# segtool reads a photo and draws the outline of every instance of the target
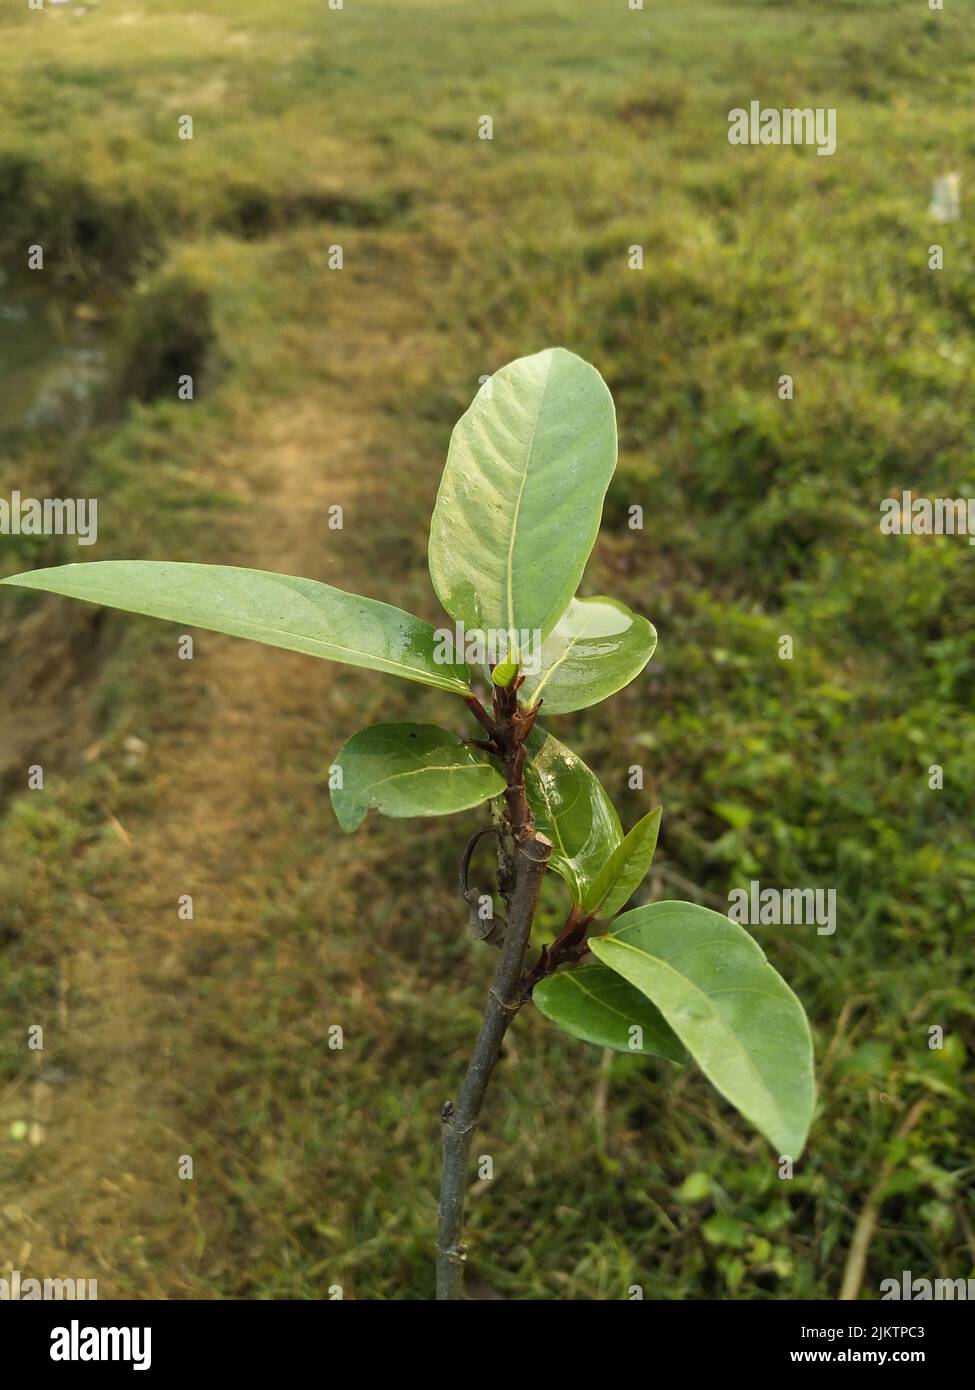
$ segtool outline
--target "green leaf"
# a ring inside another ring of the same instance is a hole
[[[612,598],[601,597],[589,599],[573,599],[553,630],[542,644],[538,673],[528,674],[521,693],[522,702],[529,706],[542,697],[546,716],[579,710],[595,704],[620,690],[642,671],[653,654],[657,640],[655,629],[649,622]]]
[[[710,1175],[702,1171],[695,1171],[688,1175],[675,1194],[676,1198],[679,1202],[689,1204],[704,1200],[710,1197],[713,1191],[713,1184]]]
[[[361,823],[370,807],[392,817],[445,815],[471,808],[503,792],[504,779],[484,754],[468,746],[455,735],[433,724],[392,723],[373,726],[356,733],[342,746],[333,766],[341,771],[342,786],[331,789],[333,807],[342,829],[353,832]]]
[[[619,912],[645,877],[654,855],[663,807],[657,807],[637,823],[613,852],[586,893],[582,904],[588,914],[609,918]]]
[[[623,1052],[660,1056],[679,1063],[687,1061],[687,1053],[658,1010],[635,988],[614,971],[602,965],[591,965],[560,971],[540,981],[531,996],[542,1013],[569,1034],[584,1041]],[[634,1027],[641,1028],[642,1036],[635,1040],[630,1031]],[[640,1045],[630,1046],[637,1039]]]
[[[623,837],[618,817],[605,791],[591,770],[568,748],[536,726],[527,740],[529,757],[525,767],[526,792],[538,829],[550,838],[554,846],[549,865],[567,881],[574,902],[581,903],[592,883]]]
[[[137,613],[244,638],[322,658],[384,672],[462,695],[469,689],[470,672],[466,664],[440,661],[434,628],[398,608],[309,579],[249,569],[216,565],[141,561],[110,561],[75,564],[23,573],[0,581],[5,584],[48,591]]]
[[[598,531],[604,495],[616,464],[616,426],[612,398],[599,373],[582,359],[558,347],[510,362],[486,382],[454,429],[431,524],[429,561],[434,587],[448,613],[468,629],[547,636],[574,595]]]
[[[657,1007],[715,1087],[784,1155],[799,1157],[812,1119],[815,1097],[811,1035],[802,1006],[747,932],[721,914],[691,903],[660,902],[631,911],[618,919],[614,933],[590,940],[592,953],[644,993]]]

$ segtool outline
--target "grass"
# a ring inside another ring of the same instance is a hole
[[[885,495],[964,496],[971,484],[972,240],[964,199],[973,148],[967,113],[975,46],[961,16],[898,0],[835,4],[710,3],[691,12],[544,0],[474,9],[440,0],[277,5],[165,3],[5,12],[0,75],[4,266],[16,287],[25,244],[41,243],[52,348],[90,323],[107,363],[86,429],[28,422],[7,393],[1,493],[55,488],[100,498],[98,558],[165,556],[302,572],[438,617],[425,572],[426,529],[452,424],[485,374],[517,354],[560,342],[597,363],[617,398],[622,454],[584,591],[613,593],[653,619],[661,640],[647,673],[612,703],[558,721],[632,822],[659,800],[666,809],[650,892],[721,905],[744,884],[836,887],[838,931],[755,927],[755,936],[810,1010],[819,1067],[821,1109],[793,1181],[694,1071],[586,1050],[529,1010],[512,1033],[476,1149],[494,1158],[494,1181],[474,1184],[469,1228],[473,1293],[521,1299],[706,1298],[836,1297],[855,1222],[887,1159],[892,1167],[861,1293],[900,1273],[972,1277],[973,850],[972,564],[965,538],[884,538],[877,527]],[[368,826],[342,838],[326,802],[327,765],[344,736],[376,718],[452,718],[436,694],[199,633],[193,662],[176,660],[176,628],[12,594],[0,614],[4,706],[0,940],[0,1267],[98,1278],[103,1296],[231,1297],[429,1298],[440,1104],[457,1086],[492,962],[468,944],[452,886],[460,849],[477,818]],[[838,153],[728,146],[727,111],[751,101],[837,107]],[[3,540],[3,571],[78,558],[71,543]],[[940,227],[926,217],[932,179],[961,171],[963,219]],[[177,364],[195,375],[191,406],[167,389]],[[547,883],[541,930],[554,926],[563,899]],[[26,764],[44,763],[45,792],[24,792]],[[44,1024],[44,1053],[25,1051],[27,1027]],[[926,269],[933,241],[945,246],[945,271]],[[194,1181],[176,1180],[179,1155],[194,1156]],[[194,896],[193,922],[176,917],[179,893]],[[194,140],[176,140],[179,115],[193,114]],[[780,374],[795,377],[795,400],[778,400]],[[494,141],[476,139],[480,115],[493,115]],[[897,1132],[918,1099],[928,1103],[903,1138]]]

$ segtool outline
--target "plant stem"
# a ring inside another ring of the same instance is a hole
[[[522,975],[540,885],[552,852],[552,842],[536,831],[525,788],[526,741],[539,709],[519,709],[517,697],[520,679],[505,687],[493,686],[493,713],[489,714],[475,695],[464,697],[471,711],[488,734],[490,748],[500,760],[505,778],[504,810],[495,828],[499,836],[498,881],[508,912],[501,954],[482,1022],[456,1105],[448,1102],[441,1111],[443,1163],[437,1238],[437,1300],[461,1300],[466,1252],[461,1240],[471,1145],[485,1095],[507,1029],[526,998]],[[464,879],[473,843],[465,854]]]
[[[523,1001],[521,986],[523,965],[539,890],[552,850],[551,841],[533,829],[515,844],[513,859],[514,883],[508,901],[507,927],[500,960],[487,1001],[484,1016],[456,1105],[446,1105],[442,1113],[443,1168],[439,1210],[437,1249],[437,1301],[462,1299],[465,1249],[461,1242],[470,1150],[487,1087],[506,1032]]]

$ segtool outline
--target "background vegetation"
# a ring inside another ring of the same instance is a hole
[[[439,618],[424,569],[427,526],[452,424],[486,374],[514,356],[561,342],[599,366],[617,399],[622,455],[584,592],[611,592],[654,619],[660,647],[645,675],[613,702],[557,722],[610,788],[627,825],[663,800],[663,830],[649,893],[723,906],[736,885],[836,887],[839,927],[753,929],[811,1013],[822,1095],[810,1145],[793,1180],[696,1072],[576,1045],[528,1010],[511,1034],[476,1148],[496,1165],[471,1198],[471,1290],[477,1297],[619,1299],[637,1282],[651,1298],[835,1298],[856,1222],[872,1194],[882,1199],[861,1295],[892,1275],[975,1275],[972,963],[973,555],[964,538],[881,537],[878,504],[887,494],[967,495],[972,483],[974,247],[967,203],[975,42],[963,5],[933,15],[921,0],[726,0],[629,10],[624,0],[350,1],[337,13],[318,0],[89,0],[0,16],[1,494],[97,496],[99,545],[3,537],[0,572],[82,558],[163,557],[235,563],[310,575]],[[494,959],[468,943],[454,872],[476,817],[369,825],[347,840],[327,805],[327,764],[348,733],[375,718],[444,718],[444,696],[204,633],[191,663],[176,659],[177,628],[7,591],[0,612],[3,810],[0,897],[0,1271],[97,1278],[102,1297],[318,1297],[429,1298],[441,1103],[457,1086]],[[838,153],[728,146],[727,111],[750,102],[837,107]],[[962,220],[938,227],[926,212],[933,178],[962,173]],[[551,930],[564,903],[551,882],[540,930]],[[44,273],[22,272],[27,244],[45,246]],[[196,401],[175,400],[181,371],[195,375]],[[44,764],[44,792],[25,791],[28,764]],[[194,895],[195,920],[177,920],[178,894]],[[194,1181],[177,1181],[178,1155],[194,1156]],[[795,376],[795,400],[777,399],[779,374]],[[928,270],[930,243],[944,244],[945,270]],[[24,1046],[34,1023],[45,1027],[43,1054]],[[643,272],[627,268],[629,245],[646,248]],[[494,141],[476,139],[481,114],[494,116]],[[181,114],[195,119],[193,142],[176,139]],[[644,791],[627,789],[631,765],[645,768]],[[644,531],[627,528],[630,505],[644,507]]]

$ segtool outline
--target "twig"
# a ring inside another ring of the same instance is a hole
[[[480,840],[488,834],[500,835],[500,827],[494,824],[481,828],[472,835],[463,853],[460,869],[460,896],[465,896],[469,886],[469,872],[472,855]]]
[[[507,919],[500,959],[486,1004],[483,1020],[456,1103],[447,1102],[441,1110],[443,1162],[437,1237],[437,1300],[461,1300],[466,1250],[461,1241],[471,1145],[487,1088],[507,1029],[524,1002],[521,977],[540,886],[552,852],[552,843],[535,829],[524,783],[525,742],[538,710],[522,710],[517,704],[518,681],[507,687],[493,687],[493,718],[475,696],[464,697],[476,718],[489,733],[505,776],[504,815],[496,828],[499,837],[498,880],[507,908]],[[466,888],[466,872],[480,833],[467,845],[461,882]]]
[[[611,1049],[605,1048],[602,1053],[593,1098],[593,1112],[596,1155],[605,1172],[612,1174],[618,1173],[621,1165],[609,1155],[607,1147],[606,1116],[611,1069],[614,1054]]]
[[[672,883],[684,891],[689,893],[699,900],[709,903],[717,910],[727,913],[728,907],[727,899],[722,898],[708,890],[702,888],[675,871],[663,865],[654,865],[652,871],[653,877]]]
[[[501,836],[501,827],[496,823],[478,830],[470,839],[463,854],[460,869],[460,893],[469,906],[469,932],[474,941],[483,941],[496,946],[502,946],[507,925],[504,918],[491,915],[486,920],[481,917],[481,890],[469,883],[470,862],[475,848],[482,838],[489,834]]]
[[[504,944],[500,960],[488,998],[483,1019],[456,1105],[448,1103],[442,1111],[443,1172],[440,1199],[437,1248],[437,1300],[454,1300],[462,1298],[463,1270],[466,1251],[461,1241],[469,1155],[486,1090],[506,1032],[523,1001],[520,986],[523,963],[540,884],[553,848],[549,839],[536,832],[517,845],[515,853],[515,886],[510,900]]]
[[[873,995],[865,994],[851,997],[845,1001],[840,1011],[833,1035],[818,1070],[818,1084],[822,1088],[825,1077],[829,1074],[837,1056],[840,1045],[848,1040],[846,1033],[850,1018],[854,1010],[858,1005],[872,1001]],[[855,1027],[859,1027],[862,1020],[858,1020]]]
[[[586,934],[594,914],[585,914],[579,906],[574,905],[561,932],[551,944],[543,947],[536,963],[526,974],[522,983],[522,995],[527,1001],[538,982],[568,962],[577,963],[589,950]]]
[[[896,1159],[888,1157],[882,1166],[877,1181],[871,1189],[858,1218],[845,1265],[839,1297],[839,1301],[851,1301],[857,1298],[862,1282],[870,1246],[883,1203],[885,1189],[893,1176],[896,1166]],[[897,1141],[903,1140],[914,1129],[927,1105],[927,1098],[922,1098],[913,1105],[894,1136]]]

